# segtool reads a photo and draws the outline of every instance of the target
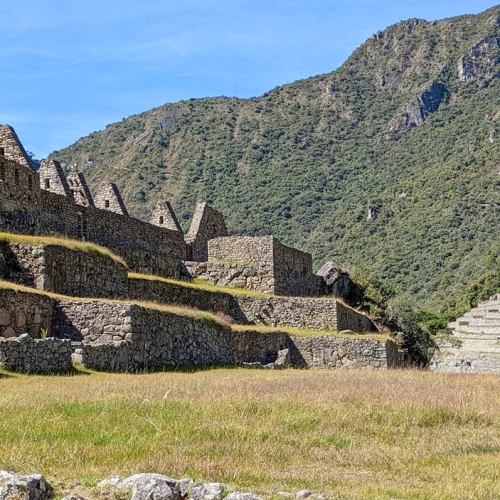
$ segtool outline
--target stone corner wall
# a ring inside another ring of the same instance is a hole
[[[218,237],[213,239],[208,242],[208,262],[221,262],[219,261],[239,263],[248,265],[252,264],[273,263],[273,247],[276,240],[271,236],[256,237],[244,236],[229,236],[225,237]]]
[[[38,173],[34,171],[29,167],[21,165],[0,155],[0,231],[27,234],[39,234],[40,230],[40,225],[39,221],[40,195],[39,178]]]
[[[277,295],[292,296],[318,296],[323,292],[322,280],[312,272],[312,255],[282,244],[278,240],[274,239],[273,244],[273,261],[275,284],[275,292]]]
[[[58,302],[54,318],[54,330],[58,337],[83,342],[83,346],[77,354],[81,357],[81,361],[86,367],[106,370],[133,371],[160,366],[195,365],[222,363],[234,363],[234,346],[231,329],[227,326],[195,317],[185,316],[132,304],[105,302],[101,301],[83,302],[65,300]]]
[[[359,333],[374,332],[378,331],[377,325],[366,315],[346,305],[339,301],[336,301],[337,305],[337,331],[350,330]]]
[[[388,357],[386,343],[371,339],[353,339],[331,336],[320,336],[307,338],[295,336],[290,336],[294,347],[291,351],[292,365],[313,368],[342,369],[365,369],[384,370],[388,369]]]
[[[53,338],[47,338],[43,340],[36,340],[27,334],[14,338],[0,340],[0,362],[6,370],[27,373],[46,373],[62,371],[70,369],[72,365],[72,350],[71,341]]]
[[[128,280],[128,270],[126,266],[105,255],[75,249],[71,249],[61,245],[42,245],[5,243],[0,245],[5,258],[7,271],[5,276],[7,280],[42,290],[71,296],[86,297],[99,297],[118,298],[126,296]]]
[[[195,210],[189,231],[185,238],[186,243],[190,245],[190,254],[187,260],[200,261],[208,261],[208,244],[209,240],[219,237],[224,237],[228,235],[227,228],[222,214],[205,203],[198,203]]]
[[[52,320],[54,309],[54,300],[49,297],[39,294],[18,291],[7,288],[0,288],[0,338],[8,338],[17,337],[25,333],[29,333],[31,337],[40,338],[42,328],[51,334],[52,329]]]

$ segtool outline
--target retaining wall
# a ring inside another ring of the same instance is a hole
[[[103,254],[68,248],[60,245],[40,245],[0,242],[0,248],[6,260],[6,270],[5,279],[41,290],[72,296],[85,297],[106,297],[119,298],[125,296],[128,282],[128,270],[126,266]]]
[[[291,352],[292,365],[313,368],[340,369],[352,369],[365,368],[380,370],[384,370],[390,367],[402,366],[402,357],[392,341],[382,342],[372,339],[352,339],[332,336],[304,337],[291,336],[292,347]]]
[[[233,331],[234,339],[236,361],[238,362],[267,364],[275,361],[279,350],[290,348],[290,338],[287,333],[278,331],[264,333],[251,330],[245,331]]]
[[[174,314],[133,304],[99,301],[54,300],[41,294],[14,291],[9,289],[0,289],[0,336],[13,337],[28,332],[33,336],[39,336],[40,328],[45,328],[57,337],[82,343],[76,352],[75,358],[90,368],[109,371],[132,371],[159,366],[191,365],[244,362],[260,362],[264,364],[273,362],[281,349],[289,349],[293,367],[352,368],[361,367],[383,369],[402,366],[401,354],[393,342],[381,343],[375,340],[342,338],[330,336],[298,337],[279,331],[267,333],[252,331],[239,332],[209,320]],[[63,356],[59,354],[59,343],[54,348],[55,364],[48,362],[52,355],[48,349],[49,344],[43,344],[43,355],[33,354],[33,363],[28,360],[34,371],[61,369]],[[10,349],[25,349],[16,345]],[[27,369],[17,365],[19,370]]]
[[[161,304],[169,304],[190,307],[214,313],[221,312],[229,315],[235,306],[233,296],[224,292],[211,292],[154,279],[152,280],[142,278],[130,277],[128,283],[128,298],[132,300],[141,301],[152,301]]]
[[[80,355],[84,365],[90,368],[108,370],[112,367],[120,371],[131,371],[165,365],[192,365],[222,363],[234,363],[234,346],[231,328],[211,321],[147,308],[137,305],[94,301],[90,302],[60,301],[57,305],[57,309],[54,321],[54,331],[61,337],[84,342]]]
[[[72,364],[72,347],[70,341],[61,339],[49,338],[42,340],[35,340],[29,334],[24,334],[19,337],[0,340],[0,362],[6,370],[27,373],[47,373],[67,370],[71,368]]]
[[[208,292],[156,280],[129,279],[129,298],[136,300],[156,301],[165,304],[183,305],[198,308],[216,313],[221,312],[230,316],[239,324],[253,324],[265,326],[284,326],[320,330],[330,330],[334,331],[351,330],[358,333],[378,331],[376,325],[366,316],[332,299],[324,299],[293,297],[259,297],[232,295],[222,292]]]
[[[52,320],[54,308],[54,302],[50,297],[40,294],[18,291],[6,288],[0,288],[0,337],[7,338],[16,337],[25,333],[29,333],[33,338],[40,338],[41,328],[50,332],[52,327]]]

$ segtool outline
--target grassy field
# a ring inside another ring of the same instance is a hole
[[[177,478],[189,476],[200,480],[228,482],[235,489],[257,492],[268,499],[281,490],[293,492],[305,488],[341,499],[491,499],[500,497],[500,380],[499,376],[453,375],[406,371],[377,372],[361,371],[348,372],[287,370],[282,372],[219,368],[205,371],[122,375],[85,372],[72,376],[29,376],[4,374],[0,377],[0,467],[23,473],[41,472],[57,487],[59,497],[74,483],[82,482],[79,492],[95,497],[94,485],[114,472],[124,476],[145,471],[162,473]]]

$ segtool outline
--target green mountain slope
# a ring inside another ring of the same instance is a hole
[[[432,23],[414,19],[391,27],[367,40],[338,71],[277,88],[262,97],[246,100],[231,98],[199,99],[169,104],[114,124],[51,156],[68,167],[83,171],[91,184],[112,179],[121,189],[130,212],[145,219],[159,198],[171,200],[183,227],[187,227],[196,201],[209,201],[223,213],[233,234],[259,235],[272,233],[285,243],[311,252],[318,267],[327,258],[349,267],[362,267],[414,294],[424,304],[438,305],[445,299],[464,290],[468,283],[482,274],[488,256],[496,251],[500,208],[500,86],[500,6],[477,16],[465,16]]]

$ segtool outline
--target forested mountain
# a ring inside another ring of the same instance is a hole
[[[500,172],[500,6],[476,16],[464,16],[431,23],[415,19],[395,25],[369,38],[337,71],[273,89],[261,97],[245,100],[224,97],[191,100],[165,105],[107,127],[52,155],[67,167],[83,171],[91,185],[107,179],[117,183],[132,214],[145,219],[160,198],[171,201],[183,227],[187,228],[196,201],[208,201],[223,213],[232,234],[262,235],[272,233],[285,243],[312,253],[317,267],[328,258],[348,268],[362,268],[412,294],[425,305],[437,306],[483,274],[488,261],[499,250]]]

